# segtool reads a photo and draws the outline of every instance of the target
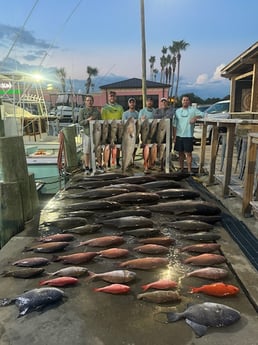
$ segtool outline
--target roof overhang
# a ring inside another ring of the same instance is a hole
[[[232,77],[241,75],[253,71],[253,65],[258,62],[258,42],[254,44],[241,54],[233,60],[221,70],[221,76],[229,79]]]

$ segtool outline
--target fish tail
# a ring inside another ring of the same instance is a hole
[[[198,292],[198,288],[190,287],[189,289],[189,293],[194,293]]]
[[[85,279],[85,281],[86,283],[92,280],[93,280],[96,275],[94,272],[90,271],[88,271],[88,275]]]
[[[53,255],[51,261],[56,262],[56,261],[60,261],[59,257],[57,256],[59,255]]]
[[[40,287],[41,286],[49,284],[48,283],[48,281],[43,281],[45,280],[39,282]]]
[[[143,291],[143,292],[147,290],[148,289],[148,285],[146,284],[147,285],[142,285],[141,287]]]
[[[33,249],[29,248],[31,247],[25,246],[23,250],[23,252],[31,251]]]
[[[9,298],[2,298],[4,299],[0,299],[0,306],[6,306],[11,304],[15,302],[15,299]]]
[[[180,318],[178,314],[174,312],[168,312],[167,315],[167,321],[168,323],[173,322],[175,322],[179,320]]]

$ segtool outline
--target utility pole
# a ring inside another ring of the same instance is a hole
[[[141,0],[141,32],[142,50],[142,94],[143,100],[142,98],[143,103],[143,107],[145,106],[146,98],[146,49],[145,30],[145,21],[144,4],[144,0]]]

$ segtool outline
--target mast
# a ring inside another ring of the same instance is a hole
[[[142,103],[143,101],[143,107],[145,106],[146,96],[146,49],[145,30],[145,21],[144,4],[144,0],[141,0],[141,33],[142,51],[142,94],[143,98]]]

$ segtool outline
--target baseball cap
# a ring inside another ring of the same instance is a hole
[[[136,99],[132,97],[131,96],[128,100],[128,103],[132,102],[132,101],[136,103]]]
[[[167,98],[163,97],[162,97],[160,101],[163,102],[163,101],[167,101]]]
[[[146,100],[153,100],[153,97],[152,96],[148,96],[147,95]]]

